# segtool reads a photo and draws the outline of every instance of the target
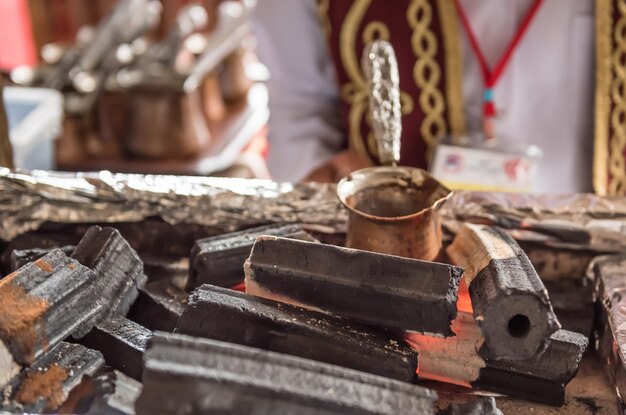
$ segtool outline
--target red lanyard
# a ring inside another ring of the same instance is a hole
[[[514,36],[492,71],[489,67],[477,41],[476,37],[465,12],[460,3],[460,0],[454,0],[460,19],[465,29],[471,46],[480,64],[484,80],[483,109],[483,115],[485,132],[486,138],[493,138],[493,125],[492,120],[496,115],[496,109],[494,101],[494,94],[493,90],[506,68],[515,50],[518,46],[544,0],[535,0]]]

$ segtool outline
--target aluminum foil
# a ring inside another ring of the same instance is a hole
[[[9,240],[23,233],[34,230],[47,221],[62,223],[101,222],[134,222],[153,216],[159,216],[170,224],[190,223],[213,227],[223,232],[270,222],[301,223],[312,229],[322,232],[344,232],[347,216],[337,197],[334,185],[277,183],[271,181],[222,178],[121,174],[104,171],[97,173],[64,173],[37,171],[29,172],[14,172],[0,167],[0,239]]]
[[[453,234],[460,223],[464,221],[493,224],[509,229],[516,239],[541,243],[553,247],[575,249],[586,249],[602,252],[626,252],[626,197],[603,197],[590,194],[530,194],[474,192],[458,192],[443,207],[444,222]]]
[[[116,174],[105,171],[93,173],[24,172],[0,168],[0,239],[7,240],[36,229],[46,221],[61,223],[133,222],[157,215],[172,225],[184,223],[216,227],[216,231],[225,232],[270,222],[301,223],[310,229],[327,233],[344,233],[346,229],[348,214],[337,198],[335,185],[310,183],[299,184],[277,183],[272,181],[202,177]],[[489,223],[508,228],[516,239],[533,241],[550,246],[606,252],[626,252],[626,198],[589,195],[526,195],[499,193],[457,192],[442,208],[444,225],[453,233],[461,221]]]

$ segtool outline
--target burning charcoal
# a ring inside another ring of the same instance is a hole
[[[83,266],[75,260],[69,258],[60,250],[56,249],[37,261],[21,268],[0,281],[0,388],[8,379],[8,373],[14,373],[17,364],[29,365],[46,351],[70,335],[78,326],[99,313],[102,308],[97,295],[92,289],[96,276],[93,271]]]
[[[586,336],[564,330],[559,330],[551,336],[547,349],[540,357],[526,360],[492,360],[481,346],[483,342],[481,331],[470,313],[459,313],[458,317],[453,323],[453,330],[457,333],[456,337],[443,339],[414,334],[407,335],[407,341],[418,351],[419,357],[418,377],[425,379],[430,379],[488,391],[506,394],[515,397],[556,406],[563,405],[565,386],[575,375],[588,343]]]
[[[137,380],[141,380],[141,376],[143,365],[143,357],[148,339],[152,336],[152,332],[138,324],[123,317],[114,316],[107,320],[96,325],[80,342],[88,347],[99,351],[103,354],[107,364],[108,365]]]
[[[268,235],[285,237],[316,242],[313,238],[298,225],[269,225],[197,240],[192,250],[190,260],[190,277],[188,282],[187,291],[191,291],[202,284],[208,284],[230,288],[244,281],[243,264],[249,255],[256,238],[262,235]]]
[[[51,252],[54,248],[46,249],[48,248],[31,248],[33,249],[18,250],[14,250],[11,254],[10,267],[9,271],[12,272],[31,262],[33,262],[41,258]],[[76,246],[69,245],[64,247],[59,248],[62,252],[68,256],[70,256],[74,250]]]
[[[514,361],[508,362],[502,361],[486,360],[487,366],[481,370],[480,378],[471,385],[476,388],[509,395],[524,399],[555,406],[561,406],[564,402],[564,394],[567,383],[576,375],[582,356],[588,345],[588,339],[581,334],[563,330],[559,330],[551,336],[548,347],[541,357],[525,361]]]
[[[185,308],[185,304],[187,301],[187,293],[172,285],[166,280],[151,282],[139,289],[139,296],[129,313],[129,318],[138,323],[151,330],[173,332]]]
[[[142,389],[142,384],[131,378],[116,370],[108,370],[100,372],[94,376],[85,376],[82,381],[70,394],[66,401],[59,409],[59,413],[65,413],[95,415],[105,414],[118,415],[135,415],[134,405]]]
[[[38,413],[54,411],[67,399],[69,393],[80,384],[84,375],[92,375],[102,368],[105,363],[103,357],[99,352],[88,349],[81,345],[62,342],[37,359],[31,367],[24,370],[12,379],[2,392],[4,399],[0,406],[0,410],[13,412]]]
[[[595,259],[589,267],[589,276],[594,282],[594,295],[598,311],[596,326],[596,347],[602,359],[606,364],[607,370],[615,387],[621,406],[625,407],[626,391],[626,279],[626,255],[614,255],[612,256],[602,256]]]
[[[179,335],[157,333],[152,339],[145,357],[144,388],[136,404],[137,414],[172,413],[282,414],[314,415],[351,414],[401,414],[405,413],[430,414],[434,412],[433,405],[437,396],[435,392],[413,385],[327,364],[233,344]]]
[[[564,330],[572,331],[583,334],[587,337],[591,337],[594,320],[594,314],[593,289],[590,284],[586,286],[582,286],[569,282],[563,282],[559,283],[545,283],[549,297],[555,313]]]
[[[344,319],[310,311],[297,307],[248,295],[227,289],[203,284],[190,295],[188,304],[176,330],[179,333],[225,341],[320,361],[409,382],[414,381],[417,364],[417,354],[407,347],[399,344],[383,333],[368,327],[350,323]]]
[[[479,398],[475,401],[463,404],[451,404],[444,410],[439,412],[438,415],[503,415],[503,413],[497,408],[495,399],[492,397]]]
[[[106,302],[103,312],[78,331],[75,336],[80,338],[90,330],[92,325],[114,315],[126,315],[130,307],[138,295],[138,287],[143,286],[146,280],[143,270],[143,264],[134,250],[116,229],[93,226],[88,229],[71,256],[96,272],[97,277],[94,289]]]
[[[514,371],[520,373],[526,373],[532,376],[560,383],[564,385],[575,376],[582,356],[588,345],[588,339],[581,334],[565,330],[559,330],[551,336],[548,347],[542,356],[538,358],[529,360],[508,362],[503,360],[496,360],[488,357],[488,353],[484,353],[482,349],[479,353],[484,357],[488,369],[493,370],[498,370],[503,372],[510,371]]]
[[[248,293],[271,299],[283,300],[309,308],[319,309],[378,327],[416,331],[448,336],[453,334],[449,324],[456,316],[457,290],[462,271],[459,267],[327,245],[261,235],[257,240],[245,265],[246,273],[246,289]]]
[[[452,261],[465,269],[464,278],[470,293],[474,316],[480,327],[493,358],[504,359],[528,359],[540,355],[546,348],[551,334],[559,329],[560,325],[553,311],[545,287],[525,254],[513,239],[500,229],[482,225],[465,224],[461,227],[454,241],[447,251]]]

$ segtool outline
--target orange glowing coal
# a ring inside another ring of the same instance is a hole
[[[470,296],[468,288],[465,279],[461,279],[459,286],[458,293],[457,308],[458,312],[465,312],[473,315],[473,310]]]

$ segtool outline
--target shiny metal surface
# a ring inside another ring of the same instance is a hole
[[[400,100],[399,76],[397,62],[393,48],[389,42],[377,40],[366,46],[362,59],[362,68],[369,87],[369,109],[372,122],[372,126],[378,145],[378,156],[382,165],[397,165],[400,158],[400,139],[402,130]]]
[[[218,232],[226,232],[273,222],[282,223],[302,223],[307,229],[330,233],[344,231],[347,215],[336,197],[335,186],[310,183],[300,184],[278,183],[266,180],[253,180],[203,177],[115,174],[105,171],[94,173],[66,173],[41,171],[25,172],[14,172],[5,168],[0,168],[0,239],[9,240],[21,234],[38,228],[46,221],[58,223],[127,222],[138,222],[150,217],[158,216],[170,224],[195,224],[214,227]]]

